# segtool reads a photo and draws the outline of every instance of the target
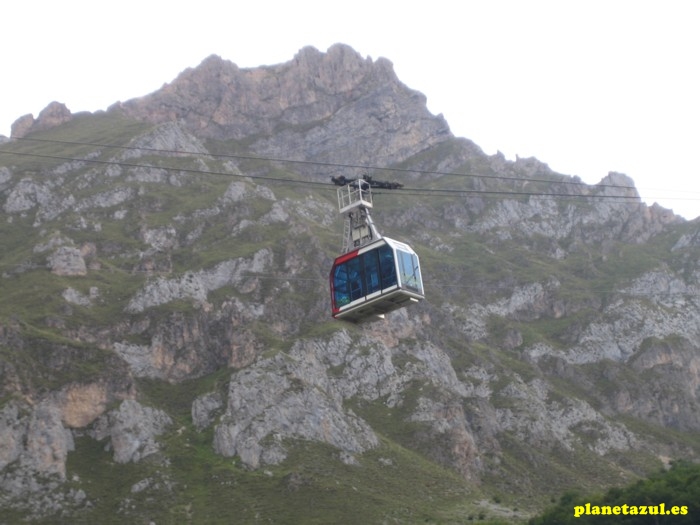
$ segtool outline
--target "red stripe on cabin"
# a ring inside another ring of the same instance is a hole
[[[334,267],[347,261],[357,256],[359,251],[359,249],[358,249],[351,252],[349,252],[335,259],[334,263]]]
[[[359,249],[355,250],[342,255],[335,259],[333,267],[331,271],[330,277],[329,281],[330,281],[332,312],[333,316],[340,312],[340,308],[335,305],[334,294],[334,285],[333,270],[339,265],[353,258],[358,256]]]

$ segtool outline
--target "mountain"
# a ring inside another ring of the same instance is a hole
[[[470,520],[518,522],[570,489],[599,489],[629,482],[675,459],[696,460],[700,447],[700,224],[641,201],[630,176],[612,172],[594,186],[555,172],[538,159],[486,155],[474,142],[452,135],[444,118],[428,112],[425,97],[399,82],[388,59],[367,60],[345,45],[332,46],[326,53],[307,47],[285,64],[244,69],[213,55],[149,96],[114,104],[105,112],[74,114],[55,101],[36,117],[21,116],[0,146],[0,504],[4,522],[106,522],[463,523]],[[375,191],[373,218],[382,233],[409,243],[420,256],[427,299],[376,322],[355,325],[330,318],[328,274],[342,243],[343,226],[330,176],[399,181],[403,189]]]

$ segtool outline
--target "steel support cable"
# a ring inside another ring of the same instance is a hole
[[[95,159],[64,157],[64,156],[0,150],[0,154],[4,153],[6,154],[67,161],[68,162],[81,162],[104,165],[115,165],[123,167],[135,168],[158,169],[181,172],[208,175],[219,175],[223,176],[243,178],[309,185],[317,185],[332,189],[328,183],[317,181],[306,181],[273,177],[258,175],[249,175],[191,168],[152,165],[133,163],[121,161],[112,161]]]
[[[181,167],[163,166],[117,161],[69,157],[56,155],[10,151],[0,149],[0,154],[5,154],[28,157],[49,159],[70,162],[80,162],[104,165],[114,165],[131,168],[160,169],[164,170],[207,175],[214,175],[284,183],[320,186],[335,191],[335,187],[325,182],[293,179],[259,175],[243,174]],[[641,201],[640,197],[636,196],[610,195],[595,194],[591,195],[566,193],[552,193],[497,190],[409,188],[395,190],[402,195],[413,196],[447,196],[464,195],[517,196],[535,196],[574,199],[580,198],[587,199],[591,198],[606,199],[622,199],[626,201]],[[387,193],[379,191],[372,194],[381,195]],[[614,186],[618,188],[631,189],[626,186]],[[516,181],[522,181],[526,179],[510,179]],[[251,157],[261,161],[260,157]],[[602,186],[592,186],[597,189]],[[275,159],[264,159],[273,161]],[[307,163],[307,161],[297,161]],[[157,150],[163,152],[166,150]]]
[[[19,141],[28,141],[42,143],[51,143],[68,145],[143,151],[158,153],[199,156],[206,156],[216,158],[225,158],[245,160],[258,160],[283,163],[313,165],[327,167],[373,171],[385,171],[403,173],[415,173],[432,175],[470,177],[480,179],[491,179],[524,182],[535,182],[572,185],[588,187],[586,183],[575,181],[529,178],[511,177],[499,175],[489,175],[469,173],[459,173],[434,170],[425,170],[414,168],[382,167],[367,165],[339,163],[335,162],[292,159],[236,154],[217,154],[183,150],[170,150],[137,146],[127,146],[88,142],[68,141],[52,139],[41,139],[29,137],[11,139]],[[600,188],[607,188],[630,189],[630,186],[607,184],[594,185]]]

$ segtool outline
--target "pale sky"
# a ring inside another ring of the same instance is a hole
[[[72,112],[104,110],[111,104],[150,93],[213,53],[244,67],[287,62],[307,44],[325,52],[333,43],[346,43],[365,57],[390,59],[401,82],[426,95],[430,112],[444,115],[454,135],[471,139],[489,155],[501,150],[508,159],[534,156],[562,174],[577,175],[592,185],[613,170],[632,176],[645,203],[657,202],[690,220],[700,215],[700,169],[696,160],[700,138],[700,2],[696,0],[435,0],[427,2],[386,0],[339,2],[302,0],[198,1],[123,0],[111,2],[68,0],[39,0],[9,3],[0,10],[0,37],[2,44],[0,91],[0,134],[9,136],[11,124],[22,114],[37,114],[53,100],[65,103]]]

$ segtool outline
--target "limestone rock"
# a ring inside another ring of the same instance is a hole
[[[38,205],[47,203],[51,198],[51,192],[49,187],[45,184],[39,183],[27,178],[20,181],[10,192],[3,207],[6,213],[16,213],[28,211]]]
[[[114,398],[114,394],[105,384],[99,383],[90,383],[86,384],[70,384],[56,395],[56,403],[59,407],[61,412],[61,417],[64,425],[69,428],[83,428],[89,425],[105,412],[108,403]]]
[[[20,407],[18,403],[7,403],[0,411],[0,471],[10,464],[18,460],[23,450],[23,443],[26,433],[27,422],[25,418],[20,417]]]
[[[383,155],[384,163],[399,162],[416,151],[440,142],[451,136],[445,120],[440,116],[436,117],[427,111],[424,96],[407,88],[398,81],[388,60],[365,59],[346,45],[334,45],[325,54],[311,47],[302,49],[291,62],[263,68],[243,69],[216,56],[210,56],[197,67],[187,70],[172,82],[153,94],[113,106],[110,110],[155,123],[178,122],[197,135],[225,140],[261,136],[254,149],[269,155],[305,150],[307,159],[327,160],[329,154],[342,155],[335,162],[366,162],[373,153]],[[310,122],[328,122],[320,128],[302,131],[299,125]],[[277,123],[283,123],[285,131],[272,134]]]
[[[35,122],[34,116],[31,114],[25,114],[17,119],[11,126],[11,137],[15,138],[21,138],[26,136],[30,131]]]
[[[226,409],[215,429],[215,450],[224,455],[238,455],[245,465],[256,468],[265,463],[277,462],[286,456],[281,442],[288,437],[327,442],[346,454],[349,462],[354,462],[354,456],[378,444],[377,437],[368,425],[351,411],[343,408],[345,401],[356,398],[372,401],[384,398],[389,406],[401,404],[402,393],[410,382],[419,379],[431,382],[449,397],[459,399],[467,395],[467,389],[458,379],[446,355],[437,348],[429,346],[409,349],[417,362],[400,370],[393,365],[390,349],[369,339],[359,342],[360,347],[370,346],[370,352],[358,351],[358,343],[342,330],[326,341],[306,341],[297,343],[288,355],[260,361],[232,376]],[[461,472],[470,477],[479,467],[478,452],[462,411],[447,417],[436,409],[431,417],[417,413],[414,420],[424,423],[436,433],[448,435],[453,448],[452,458],[459,458]],[[266,436],[272,437],[272,441],[265,441]],[[452,429],[446,432],[445,423]]]
[[[229,284],[239,284],[245,277],[245,273],[258,273],[263,271],[271,262],[272,253],[267,247],[256,253],[251,259],[238,259],[222,262],[210,270],[203,270],[196,272],[190,272],[177,279],[158,278],[148,284],[132,298],[126,308],[127,312],[140,312],[148,308],[169,302],[178,299],[192,299],[196,301],[206,301],[208,293]]]
[[[268,369],[263,366],[246,369],[236,374],[232,379],[226,412],[215,429],[214,447],[217,452],[226,456],[238,455],[245,465],[256,468],[263,464],[277,463],[286,457],[281,441],[285,437],[325,442],[349,453],[358,453],[378,445],[378,438],[367,424],[351,412],[344,409],[339,399],[335,399],[314,386],[297,379],[280,375],[274,361],[267,364],[273,367]],[[264,437],[273,437],[272,445],[264,445]]]
[[[53,404],[42,403],[35,408],[28,422],[26,442],[25,448],[26,452],[22,457],[23,463],[31,465],[32,470],[50,474],[56,474],[65,478],[65,464],[68,452],[74,449],[74,444],[71,432],[63,426],[61,410]]]
[[[60,125],[72,119],[72,114],[64,104],[54,101],[41,111],[36,121],[31,114],[21,117],[12,125],[11,132],[11,137],[16,138],[21,138],[32,132],[47,130]]]
[[[426,398],[420,397],[415,413],[410,417],[410,421],[426,424],[429,428],[428,435],[424,440],[430,442],[439,440],[447,443],[446,447],[432,447],[430,454],[439,462],[454,468],[467,479],[475,479],[482,466],[480,456],[479,448],[475,440],[473,432],[470,428],[463,410],[457,404],[449,404]]]
[[[126,202],[133,198],[135,193],[132,187],[117,187],[116,188],[95,194],[77,203],[75,209],[79,211],[89,210],[93,208],[110,208]]]
[[[87,269],[86,264],[81,252],[78,248],[67,246],[62,246],[55,250],[49,258],[49,266],[52,273],[62,276],[83,276],[87,275]]]
[[[72,434],[63,426],[60,409],[50,401],[44,401],[33,407],[17,402],[10,402],[0,410],[0,466],[0,470],[15,462],[26,471],[49,476],[53,474],[65,479],[65,463],[68,452],[74,449]]]
[[[91,301],[89,297],[81,293],[73,288],[68,288],[63,291],[62,296],[69,303],[81,306],[91,306]]]
[[[202,430],[210,426],[214,421],[214,414],[221,410],[224,406],[223,397],[218,393],[209,393],[198,397],[193,402],[191,411],[193,423],[198,430]]]
[[[124,400],[117,409],[113,410],[102,416],[95,423],[92,434],[95,439],[101,440],[109,438],[115,461],[119,463],[137,462],[147,456],[158,452],[160,448],[156,440],[172,423],[171,419],[164,411],[144,406],[133,400]]]
[[[119,159],[124,160],[134,159],[146,155],[151,155],[155,149],[159,155],[180,156],[187,154],[207,154],[208,152],[206,148],[201,141],[192,134],[187,132],[178,123],[171,121],[167,121],[144,134],[137,137],[131,141],[128,149],[121,153]]]

